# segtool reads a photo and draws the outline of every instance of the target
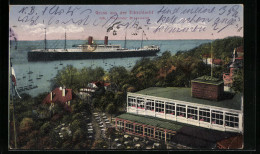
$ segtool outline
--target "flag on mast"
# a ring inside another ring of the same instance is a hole
[[[15,87],[16,85],[16,79],[15,72],[12,66],[11,68],[12,72],[11,79],[12,77],[12,81],[14,85]]]
[[[21,98],[18,92],[17,93],[16,85],[17,87],[16,78],[15,72],[12,66],[12,63],[11,66],[11,75],[12,87],[12,91],[15,96],[15,92],[19,98]],[[13,91],[14,90],[16,91]]]

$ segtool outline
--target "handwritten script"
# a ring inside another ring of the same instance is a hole
[[[178,6],[180,5],[172,6],[164,5],[156,7],[150,10],[134,10],[134,7],[129,7],[129,9],[124,11],[102,10],[95,10],[88,6],[71,6],[67,7],[55,5],[53,6],[47,6],[43,7],[35,6],[25,6],[18,10],[17,22],[24,23],[31,25],[43,24],[47,25],[64,25],[71,24],[85,26],[99,26],[106,29],[109,32],[114,32],[121,28],[134,30],[134,34],[144,30],[153,32],[154,33],[175,33],[202,32],[213,31],[216,33],[225,33],[228,28],[234,29],[239,33],[243,28],[243,26],[240,18],[242,13],[239,9],[240,5],[195,5],[192,7]]]

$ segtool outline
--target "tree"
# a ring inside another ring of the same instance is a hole
[[[81,124],[79,123],[81,123],[80,120],[77,119],[75,120],[71,123],[70,129],[71,127],[72,132],[74,132],[78,129],[79,129]]]
[[[44,123],[40,128],[40,133],[41,135],[45,135],[49,133],[51,129],[51,124],[48,122]]]
[[[58,86],[64,86],[72,88],[74,90],[76,90],[80,87],[79,82],[80,77],[79,79],[80,74],[79,74],[78,70],[71,65],[68,65],[68,66],[59,71],[58,72],[56,76],[56,79],[52,82],[54,82],[53,85]]]
[[[44,100],[44,99],[48,94],[49,93],[45,92],[43,93],[42,93],[38,95],[34,98],[34,102],[35,104],[33,105],[41,105],[43,100]]]
[[[116,92],[114,97],[115,103],[116,106],[121,107],[125,104],[126,93],[120,92]]]
[[[52,109],[52,113],[55,114],[63,115],[65,113],[64,104],[60,102],[56,102],[54,105],[54,107]]]
[[[116,66],[118,67],[112,67],[109,71],[109,78],[111,83],[115,85],[117,91],[122,90],[122,86],[125,84],[128,79],[129,75],[128,71],[124,68],[126,67],[120,66]]]
[[[82,134],[82,130],[80,128],[76,130],[73,134],[72,141],[75,142],[80,141],[81,140],[83,135]]]
[[[22,132],[27,132],[31,130],[33,126],[33,122],[32,118],[23,118],[23,120],[21,122],[19,128],[21,133]]]
[[[100,98],[93,98],[92,100],[92,104],[95,109],[99,109],[100,105],[99,101],[100,103]]]
[[[61,149],[70,149],[71,150],[73,145],[71,141],[69,140],[68,140],[64,142],[63,141]]]
[[[107,146],[107,143],[103,140],[99,139],[101,140],[95,140],[95,141],[92,146],[91,149],[103,149],[103,146]]]
[[[71,115],[64,115],[62,119],[62,123],[70,122],[71,120]]]
[[[238,72],[237,70],[237,73],[235,73],[233,80],[232,86],[231,87],[235,92],[239,93],[243,93],[244,87],[243,71],[241,68]]]
[[[106,136],[109,140],[109,146],[111,146],[111,139],[113,141],[115,139],[116,135],[116,129],[114,127],[110,127],[106,129]]]
[[[100,103],[99,101],[98,108],[103,112],[104,112],[108,104],[110,103],[109,99],[106,98],[106,96],[101,96]]]
[[[159,69],[157,68],[156,61],[153,61],[147,58],[144,58],[142,59],[136,63],[136,64],[133,68],[131,72],[134,78],[133,79],[131,85],[135,85],[133,86],[138,88],[136,89],[144,89],[154,85],[155,82],[156,84],[156,76],[158,75],[158,71]]]
[[[96,67],[94,70],[93,74],[90,75],[93,77],[93,81],[98,81],[102,80],[104,75],[105,75],[104,69],[101,67]]]
[[[76,119],[80,120],[84,118],[83,117],[80,113],[77,113],[73,115],[72,120],[76,120]]]
[[[117,110],[116,106],[112,103],[111,103],[107,105],[106,109],[107,113],[109,113],[112,119],[112,114],[114,114]]]

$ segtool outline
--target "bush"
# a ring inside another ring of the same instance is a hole
[[[19,129],[20,129],[20,132],[26,132],[31,131],[31,130],[33,126],[33,122],[32,118],[23,118],[23,120],[21,121]]]
[[[51,126],[49,122],[47,122],[43,124],[40,129],[40,133],[41,135],[45,135],[49,133],[51,129]]]

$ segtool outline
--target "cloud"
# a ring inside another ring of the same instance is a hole
[[[40,24],[34,25],[23,25],[21,26],[23,30],[24,31],[25,31],[33,35],[43,35],[45,30],[45,26],[46,25],[38,23]],[[48,26],[50,27],[46,27],[46,33],[49,34],[64,34],[65,32],[65,27],[61,26]],[[83,32],[85,28],[71,24],[66,26],[66,32],[69,33],[76,33]]]

